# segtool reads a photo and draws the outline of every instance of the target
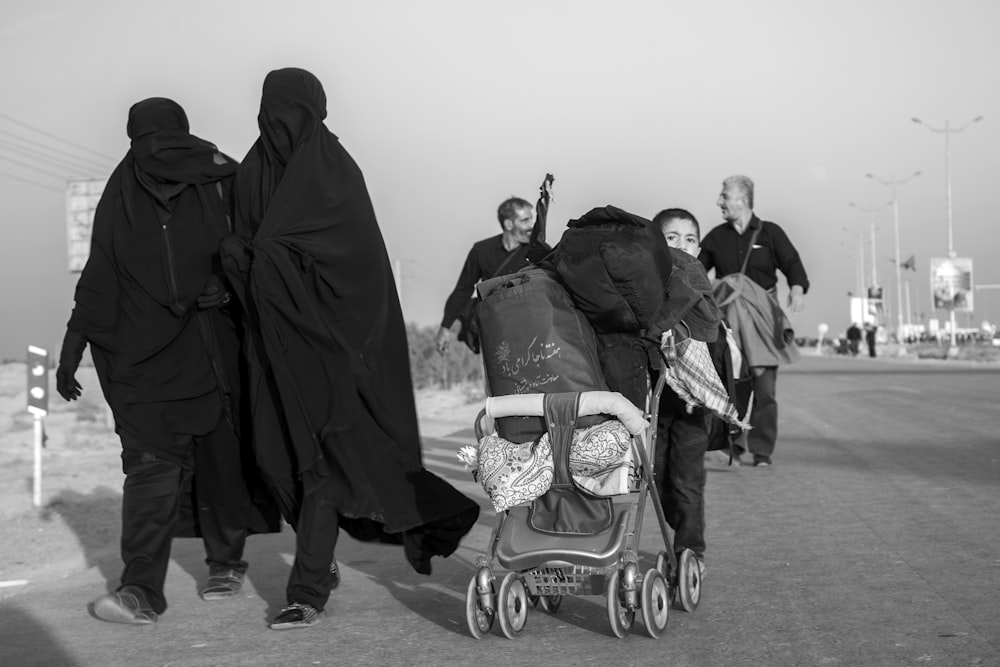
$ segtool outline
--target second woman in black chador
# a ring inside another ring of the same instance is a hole
[[[406,557],[416,571],[429,574],[431,557],[451,554],[479,516],[479,506],[423,467],[405,328],[386,249],[360,168],[325,125],[326,97],[320,82],[309,72],[291,68],[270,72],[264,81],[259,120],[260,135],[237,172],[235,234],[222,244],[223,263],[246,314],[256,452],[259,464],[272,485],[286,520],[297,530],[296,554],[286,591],[288,604],[270,626],[277,629],[315,624],[339,578],[333,559],[339,525],[359,539],[379,539],[403,544]]]

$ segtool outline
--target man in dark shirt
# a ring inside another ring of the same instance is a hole
[[[503,233],[475,243],[468,254],[455,287],[445,303],[444,313],[436,340],[437,349],[442,354],[447,350],[452,338],[452,327],[473,300],[475,284],[503,273],[514,273],[525,265],[539,261],[551,249],[544,241],[544,214],[536,216],[535,207],[527,200],[512,196],[499,205],[498,220]]]
[[[803,310],[809,282],[799,254],[781,227],[772,222],[762,220],[753,213],[753,182],[749,177],[737,175],[725,179],[717,203],[726,222],[715,227],[704,237],[699,257],[707,270],[715,269],[716,279],[742,272],[772,296],[776,293],[778,270],[783,273],[789,285],[788,307],[794,312]],[[777,437],[776,365],[751,365],[751,386],[755,399],[750,421],[751,425],[746,444],[753,457],[753,466],[769,466]],[[770,345],[774,341],[761,341],[762,346]]]
[[[860,342],[862,338],[862,331],[856,322],[853,322],[846,332],[848,343],[848,347],[849,351],[852,356],[857,356],[860,350]]]

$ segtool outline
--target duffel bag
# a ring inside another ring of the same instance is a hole
[[[488,389],[491,396],[537,393],[607,390],[598,356],[596,337],[593,329],[553,273],[541,268],[533,267],[524,271],[482,282],[479,287],[481,302],[477,309],[482,353]],[[517,443],[537,440],[546,430],[544,417],[499,417],[496,429],[502,438]],[[576,427],[583,428],[605,421],[606,417],[598,415],[581,418]]]

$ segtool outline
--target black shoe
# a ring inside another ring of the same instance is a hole
[[[205,588],[201,592],[201,597],[206,601],[226,599],[234,597],[240,593],[244,579],[244,573],[233,569],[213,569],[210,572]]]
[[[93,605],[94,614],[100,619],[110,622],[129,624],[151,624],[157,621],[157,613],[151,609],[142,591],[132,586],[127,586],[114,593],[107,594],[98,598]]]
[[[307,604],[295,602],[287,606],[281,610],[270,625],[270,628],[274,630],[281,630],[311,627],[319,622],[324,613]]]

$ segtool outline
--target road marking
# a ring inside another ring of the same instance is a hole
[[[0,581],[0,588],[12,587],[19,586],[23,586],[28,584],[29,580],[18,579],[20,580],[14,580]]]

